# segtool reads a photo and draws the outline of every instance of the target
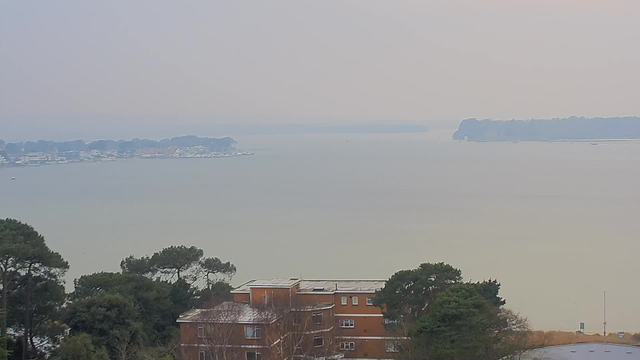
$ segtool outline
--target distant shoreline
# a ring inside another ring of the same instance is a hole
[[[67,165],[72,164],[101,163],[119,162],[124,161],[141,160],[184,159],[213,159],[228,158],[246,156],[252,156],[256,153],[244,151],[235,152],[212,154],[212,156],[176,157],[127,157],[107,159],[103,159],[80,161],[56,162],[48,162],[29,164],[0,164],[0,170],[14,168],[27,168],[45,166]]]
[[[147,157],[145,158],[141,157],[119,158],[109,160],[105,159],[90,161],[79,161],[60,163],[53,162],[49,163],[22,165],[10,165],[0,164],[0,171],[7,169],[26,168],[32,168],[46,166],[55,166],[77,164],[102,163],[108,163],[141,160],[163,160],[194,159],[216,159],[237,157],[246,156],[252,156],[256,154],[252,152],[240,151],[236,153],[228,153],[224,155],[205,157]]]
[[[251,152],[241,151],[233,147],[236,142],[233,138],[202,138],[194,136],[182,136],[158,141],[146,139],[118,140],[100,140],[86,143],[82,140],[59,142],[40,140],[36,142],[14,143],[5,143],[0,140],[0,168],[15,167],[25,167],[47,165],[60,165],[72,163],[97,162],[107,162],[125,159],[178,158],[220,158],[255,155]]]
[[[531,142],[561,143],[627,143],[640,142],[640,138],[619,139],[607,138],[597,138],[593,139],[564,139],[542,140],[535,139],[529,140],[530,139],[522,140],[482,140],[466,139],[468,140],[461,139],[458,141],[463,141],[479,143],[508,143]]]
[[[640,117],[595,118],[571,117],[562,119],[536,120],[512,120],[506,121],[485,119],[487,120],[467,119],[462,121],[452,136],[454,140],[460,140],[489,142],[510,141],[605,141],[640,140]]]

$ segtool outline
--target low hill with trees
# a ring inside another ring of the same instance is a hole
[[[611,139],[640,139],[640,117],[622,117],[600,118],[570,117],[569,118],[544,120],[511,120],[507,121],[467,119],[461,122],[458,129],[453,135],[453,139],[458,140],[483,141],[543,141],[566,140]]]
[[[0,219],[0,278],[2,306],[0,310],[0,360],[179,360],[181,356],[179,327],[176,321],[181,313],[193,308],[208,308],[231,297],[230,281],[236,271],[235,266],[216,257],[206,257],[203,250],[193,246],[171,246],[142,257],[128,256],[120,262],[120,272],[101,272],[85,275],[75,280],[73,293],[65,293],[63,277],[70,266],[61,255],[48,247],[43,236],[28,224],[12,219]],[[397,271],[374,296],[374,304],[382,308],[387,331],[399,341],[394,346],[399,358],[409,360],[477,360],[517,359],[527,349],[555,345],[603,341],[602,336],[562,332],[545,332],[531,331],[527,319],[505,307],[506,301],[499,295],[500,283],[496,280],[465,282],[460,270],[446,263],[423,263],[414,269]],[[618,339],[616,334],[609,334],[608,343],[640,344],[640,334],[625,334],[625,339]],[[284,351],[276,360],[286,360]]]
[[[181,313],[195,307],[207,307],[207,303],[229,298],[231,287],[228,283],[237,270],[234,265],[214,257],[205,257],[202,250],[192,246],[172,246],[139,258],[129,256],[121,261],[121,272],[101,272],[82,276],[74,281],[74,291],[66,295],[63,277],[70,265],[59,254],[48,248],[42,235],[29,225],[13,219],[0,219],[0,270],[2,307],[0,311],[0,360],[52,359],[67,360],[105,360],[114,359],[137,360],[180,359],[179,327],[176,321]]]
[[[82,140],[78,140],[58,142],[43,140],[22,142],[18,143],[5,143],[0,139],[0,151],[3,147],[5,153],[13,155],[26,153],[49,152],[57,151],[61,153],[73,151],[108,150],[125,150],[129,151],[133,150],[153,148],[158,149],[173,147],[184,148],[202,146],[210,149],[213,151],[222,151],[230,148],[237,142],[229,137],[218,138],[200,137],[192,135],[188,135],[158,140],[142,139],[136,138],[129,140],[98,140],[87,143]]]

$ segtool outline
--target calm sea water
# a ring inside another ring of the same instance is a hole
[[[607,290],[609,330],[640,331],[640,287],[637,282],[640,271],[640,142],[602,143],[596,147],[587,143],[461,143],[450,140],[451,131],[422,134],[382,135],[298,135],[238,138],[240,148],[256,148],[256,156],[220,159],[137,160],[6,169],[0,170],[0,217],[14,217],[30,223],[46,237],[48,244],[70,262],[68,282],[84,273],[119,270],[119,261],[130,254],[143,255],[176,243],[202,247],[207,255],[231,261],[240,269],[233,282],[256,278],[303,276],[309,278],[387,278],[396,270],[415,267],[422,262],[446,261],[462,269],[467,280],[500,279],[508,305],[529,317],[536,328],[573,330],[584,320],[588,331],[598,331],[602,321],[602,290]]]

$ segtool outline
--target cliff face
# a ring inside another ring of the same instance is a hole
[[[568,118],[545,120],[517,120],[503,121],[468,119],[462,121],[457,131],[453,134],[453,138],[457,140],[488,141],[551,140],[609,139],[640,139],[640,117],[595,118],[572,117]]]

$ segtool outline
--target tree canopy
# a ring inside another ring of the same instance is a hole
[[[461,271],[445,263],[425,263],[412,270],[403,270],[396,273],[387,281],[384,288],[377,293],[374,303],[382,308],[385,317],[400,325],[390,327],[398,331],[397,336],[409,336],[402,347],[403,357],[409,359],[448,360],[496,360],[506,358],[524,349],[529,330],[527,321],[502,306],[507,302],[499,296],[500,284],[496,279],[473,283],[463,282]]]
[[[67,337],[62,343],[56,354],[60,360],[109,360],[107,353],[105,348],[96,348],[93,344],[90,336],[85,333],[74,336]]]
[[[474,359],[481,360],[486,359],[487,345],[491,346],[493,336],[492,332],[497,330],[497,311],[493,309],[485,298],[479,294],[476,288],[467,284],[458,284],[443,291],[437,296],[431,309],[419,320],[417,328],[411,335],[421,346],[428,359],[433,360],[466,359]]]
[[[201,306],[215,298],[229,299],[231,287],[229,283],[236,270],[234,265],[214,257],[204,257],[204,251],[194,246],[172,246],[139,258],[130,255],[121,262],[122,273],[101,272],[82,276],[74,281],[74,292],[65,294],[63,277],[69,266],[59,253],[49,249],[43,237],[32,226],[13,219],[0,219],[0,277],[2,281],[2,316],[2,341],[0,345],[0,360],[39,359],[49,358],[63,360],[85,359],[94,360],[151,358],[156,359],[170,359],[177,356],[179,331],[176,321],[179,315],[190,308]]]
[[[75,302],[98,297],[103,294],[111,294],[122,295],[131,300],[136,309],[136,315],[141,325],[141,330],[145,338],[152,343],[163,343],[170,340],[174,333],[175,327],[175,318],[174,314],[182,312],[189,308],[192,295],[188,295],[188,300],[180,303],[175,303],[172,294],[175,285],[162,281],[153,280],[139,275],[101,272],[82,276],[74,282],[75,290],[71,295],[71,299]]]
[[[178,331],[176,320],[181,313],[193,307],[201,305],[217,297],[227,300],[231,287],[228,283],[236,270],[234,265],[214,257],[205,258],[203,250],[193,246],[189,247],[180,245],[168,247],[158,251],[149,256],[136,257],[131,255],[120,262],[122,273],[101,272],[82,276],[74,281],[75,289],[70,297],[71,301],[67,311],[67,322],[73,334],[85,333],[91,336],[94,345],[98,347],[104,346],[110,355],[121,357],[130,352],[149,351],[147,347],[171,343],[176,338]],[[122,323],[120,313],[127,312],[128,323]],[[97,307],[102,318],[97,319],[92,312]],[[205,284],[201,288],[196,283]]]
[[[422,358],[433,360],[497,360],[509,357],[525,349],[527,336],[530,330],[525,319],[510,311],[501,309],[494,305],[481,294],[476,284],[456,284],[438,294],[432,306],[421,318],[410,335],[412,339],[414,350],[422,354]]]
[[[193,246],[171,246],[142,257],[128,256],[120,264],[122,272],[101,272],[82,276],[74,281],[74,291],[66,295],[62,278],[69,266],[60,254],[50,249],[41,235],[30,225],[11,219],[0,219],[0,274],[2,282],[2,340],[0,348],[0,360],[36,359],[91,360],[157,358],[172,358],[179,343],[177,318],[183,312],[191,308],[229,298],[231,287],[229,282],[237,270],[235,266],[216,257],[205,257],[203,250]],[[380,306],[386,318],[404,325],[398,328],[400,337],[407,339],[402,347],[402,357],[409,359],[444,360],[491,360],[506,359],[524,349],[529,331],[527,320],[504,307],[506,301],[499,295],[501,284],[495,279],[479,282],[464,282],[460,270],[447,263],[421,263],[417,268],[398,272],[392,275],[374,299],[374,304]]]
[[[181,245],[179,246],[171,246],[153,254],[149,261],[151,268],[157,271],[170,279],[176,278],[175,279],[180,280],[186,273],[197,265],[204,255],[204,251],[194,246],[188,247]]]
[[[40,349],[36,346],[35,337],[50,337],[51,342],[55,342],[57,338],[53,327],[49,326],[49,331],[45,331],[47,320],[55,317],[55,312],[62,302],[60,298],[56,298],[56,289],[60,289],[63,283],[62,279],[69,266],[59,253],[52,251],[45,242],[44,237],[37,232],[32,226],[13,219],[0,219],[0,275],[2,279],[2,307],[0,317],[2,336],[0,340],[0,359],[4,360],[8,358],[7,339],[9,324],[7,315],[11,312],[11,329],[15,332],[19,329],[23,331],[22,344],[22,355],[24,360],[30,353],[37,353]],[[49,290],[53,291],[49,300],[32,297],[34,293]]]
[[[140,258],[136,258],[132,255],[122,260],[120,265],[123,273],[140,274],[138,275],[152,276],[159,273],[168,280],[179,280],[186,277],[189,280],[195,281],[197,276],[194,272],[190,271],[196,269],[204,255],[204,251],[194,246],[189,247],[181,245],[179,246],[171,246],[154,253],[151,257],[144,256]]]
[[[429,304],[433,301],[438,293],[451,285],[459,283],[462,281],[461,271],[448,264],[441,263],[423,263],[418,268],[410,270],[401,270],[392,275],[386,283],[384,288],[376,293],[374,300],[374,304],[385,308],[385,316],[390,319],[395,320],[402,318],[409,320],[418,318],[427,308]]]

